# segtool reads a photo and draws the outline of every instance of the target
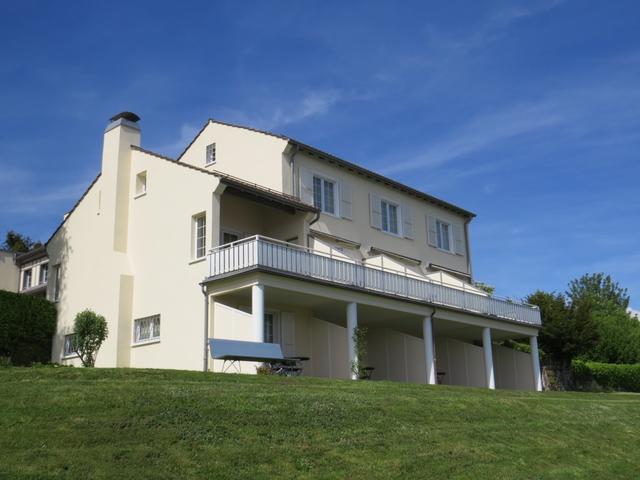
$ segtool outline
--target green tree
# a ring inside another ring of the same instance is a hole
[[[101,345],[108,336],[108,328],[107,323],[104,317],[88,309],[77,314],[74,321],[74,347],[85,367],[94,367],[97,353]]]
[[[630,299],[627,289],[623,288],[608,275],[601,273],[586,274],[579,278],[571,281],[566,294],[572,304],[587,300],[588,299],[597,306],[607,308],[611,307],[615,308],[619,308],[625,311],[628,308]]]
[[[587,305],[571,305],[563,294],[546,292],[538,290],[526,298],[527,302],[540,308],[543,326],[539,334],[540,347],[546,354],[551,362],[564,366],[568,366],[574,357],[583,355],[591,349],[597,340],[597,334],[591,321],[590,311]]]
[[[16,253],[22,253],[27,252],[34,248],[43,245],[39,242],[34,241],[29,237],[27,236],[12,230],[9,230],[6,235],[5,240],[2,245],[2,249],[8,251]]]

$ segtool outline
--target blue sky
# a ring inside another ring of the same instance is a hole
[[[563,290],[570,279],[587,272],[605,271],[630,289],[633,306],[640,307],[640,6],[637,2],[540,1],[512,2],[312,2],[308,1],[240,2],[38,2],[25,0],[1,5],[0,27],[0,235],[11,228],[45,241],[99,169],[103,130],[110,116],[126,108],[142,116],[143,146],[174,157],[209,117],[281,132],[443,198],[479,214],[472,224],[473,261],[477,279],[498,286],[498,293],[520,298],[535,289]]]

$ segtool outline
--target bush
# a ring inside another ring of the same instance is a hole
[[[2,360],[17,366],[28,366],[35,362],[49,362],[51,358],[52,338],[55,333],[57,317],[55,306],[44,298],[4,291],[0,290],[0,357],[6,357],[10,360]]]
[[[631,392],[640,392],[640,364],[610,364],[577,360],[572,361],[572,370],[576,383],[584,388],[592,388],[593,383],[604,389],[619,390]]]
[[[108,336],[108,326],[105,318],[88,309],[77,314],[74,321],[74,347],[80,358],[82,363],[86,367],[94,367],[97,353],[101,345]]]

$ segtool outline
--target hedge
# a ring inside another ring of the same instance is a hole
[[[55,332],[57,319],[55,305],[43,298],[0,290],[0,357],[9,358],[12,365],[28,366],[36,362],[48,363],[51,359],[52,338]]]
[[[572,361],[572,369],[575,381],[579,385],[588,386],[594,382],[599,386],[606,389],[619,390],[631,392],[640,392],[640,364],[611,364],[577,360]]]

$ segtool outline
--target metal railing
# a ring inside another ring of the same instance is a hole
[[[214,277],[252,268],[262,267],[272,270],[359,288],[425,302],[432,305],[439,305],[532,325],[542,325],[538,307],[521,302],[478,293],[429,279],[382,267],[366,265],[357,261],[336,258],[332,255],[305,247],[261,236],[253,236],[214,248],[208,254],[209,276]]]

